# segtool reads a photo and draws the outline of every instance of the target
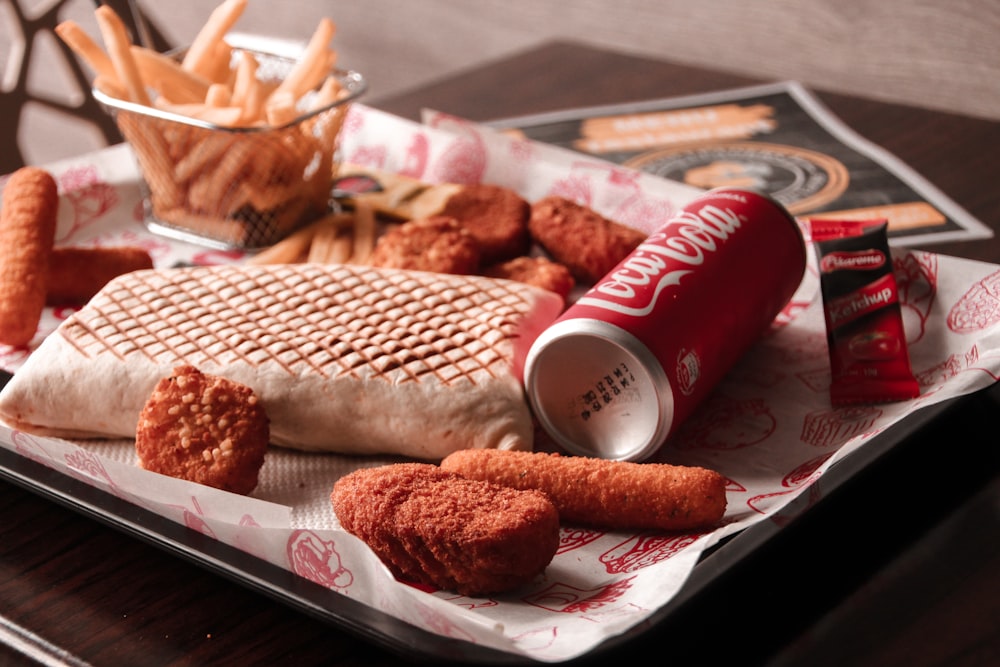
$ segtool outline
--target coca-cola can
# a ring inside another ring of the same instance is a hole
[[[654,453],[769,327],[797,290],[806,268],[806,246],[798,223],[778,201],[756,191],[727,187],[707,191],[685,206],[572,305],[534,341],[525,360],[524,385],[535,416],[552,438],[570,453],[619,460],[642,460]]]

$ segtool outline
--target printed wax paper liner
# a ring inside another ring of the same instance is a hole
[[[313,454],[271,448],[253,497],[244,497],[139,470],[131,441],[63,441],[0,429],[2,446],[366,604],[430,632],[546,662],[564,661],[589,652],[607,639],[638,626],[678,594],[705,550],[725,537],[764,521],[780,522],[788,508],[817,501],[825,474],[883,431],[928,406],[985,388],[1000,377],[1000,266],[920,252],[892,250],[913,369],[921,385],[921,397],[907,402],[833,409],[828,401],[830,377],[814,253],[799,291],[766,336],[749,352],[653,460],[712,467],[728,477],[728,510],[721,526],[703,534],[656,534],[562,526],[560,551],[537,583],[504,597],[469,598],[398,583],[360,541],[340,530],[327,500],[335,478],[351,470],[392,460]],[[688,189],[541,147],[453,118],[422,126],[357,105],[347,122],[344,146],[349,161],[399,171],[431,181],[494,180],[507,173],[511,184],[530,181],[529,199],[578,187],[582,197],[605,212],[683,205]],[[149,248],[157,264],[236,262],[243,256],[185,245],[147,233],[141,222],[138,176],[128,149],[120,146],[50,167],[62,187],[59,235],[62,243],[90,244],[139,243]],[[14,372],[31,349],[3,351],[3,367]],[[45,324],[50,332],[67,313],[48,310]]]

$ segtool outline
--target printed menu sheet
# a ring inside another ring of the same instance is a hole
[[[790,81],[705,94],[647,101],[633,104],[585,108],[493,121],[490,125],[531,139],[557,145],[705,190],[723,185],[761,189],[785,205],[793,215],[813,218],[862,219],[883,218],[888,220],[890,242],[894,245],[913,245],[992,237],[992,231],[892,154],[858,135],[829,111],[815,96],[797,82]]]

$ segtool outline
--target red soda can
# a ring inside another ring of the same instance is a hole
[[[718,188],[702,194],[678,212],[564,312],[532,345],[525,360],[524,383],[531,406],[542,427],[569,453],[620,460],[642,460],[653,454],[768,328],[797,290],[806,268],[806,247],[799,224],[781,204],[759,192],[736,188]]]

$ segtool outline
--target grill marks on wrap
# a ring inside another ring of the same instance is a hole
[[[117,279],[92,301],[91,316],[74,315],[59,332],[84,358],[109,353],[123,359],[138,354],[155,363],[226,364],[239,360],[252,365],[273,362],[294,376],[308,369],[325,377],[360,376],[370,367],[373,376],[396,383],[418,381],[430,376],[445,385],[503,373],[501,367],[508,362],[510,340],[517,336],[516,320],[529,310],[529,304],[505,282],[484,278],[409,273],[351,265],[299,265],[280,267],[237,266],[135,272]]]

